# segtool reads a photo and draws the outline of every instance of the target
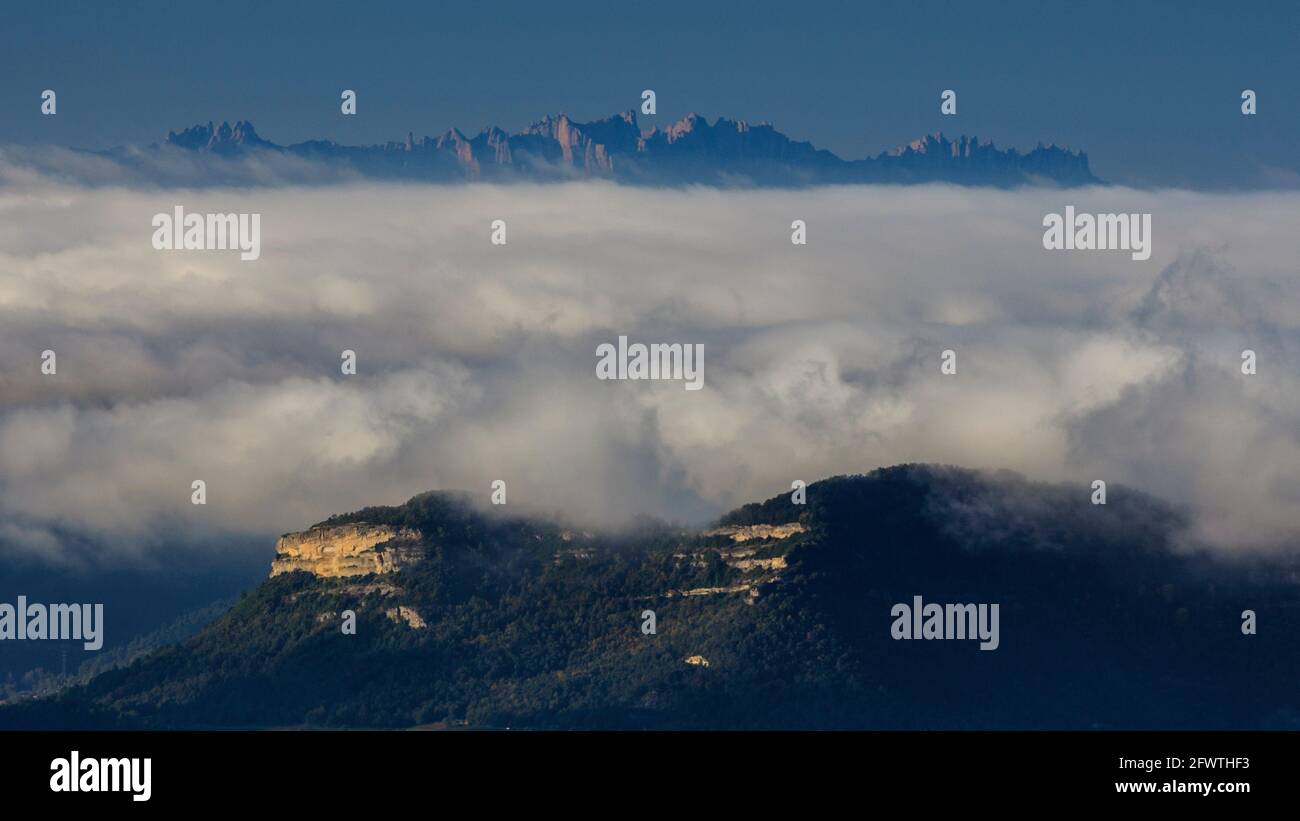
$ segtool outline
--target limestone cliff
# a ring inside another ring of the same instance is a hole
[[[303,532],[286,534],[277,541],[271,576],[298,570],[309,572],[322,577],[342,577],[378,573],[391,573],[424,558],[425,550],[418,533],[412,530],[372,524],[349,524],[335,526],[325,525],[317,526]]]
[[[805,526],[799,522],[770,525],[764,524],[729,526],[721,527],[707,531],[702,535],[709,536],[727,536],[737,543],[760,539],[785,539],[797,534],[805,532]]]

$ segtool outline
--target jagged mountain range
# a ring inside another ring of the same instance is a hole
[[[953,141],[938,132],[874,157],[848,161],[806,142],[792,140],[771,125],[719,118],[714,122],[692,113],[667,128],[642,131],[633,110],[603,119],[580,124],[565,115],[547,116],[513,135],[493,125],[471,137],[454,128],[441,134],[366,146],[350,146],[320,139],[283,146],[262,138],[250,122],[197,125],[169,135],[159,150],[177,149],[224,157],[277,153],[345,166],[367,176],[423,180],[548,181],[593,177],[634,184],[675,185],[679,184],[790,186],[857,183],[915,183],[936,182],[1007,187],[1031,184],[1074,186],[1099,183],[1082,152],[1041,144],[1026,153],[963,136]]]
[[[1115,485],[1105,506],[1091,504],[1086,486],[1034,484],[1016,476],[923,465],[906,465],[811,483],[804,506],[785,494],[739,508],[705,529],[646,523],[616,534],[589,533],[550,519],[477,504],[466,494],[429,492],[400,505],[364,508],[279,539],[269,578],[196,636],[54,697],[0,708],[0,727],[269,727],[282,726],[615,728],[1300,728],[1294,636],[1300,633],[1300,574],[1291,559],[1249,561],[1188,552],[1183,514],[1160,501]],[[999,641],[991,652],[972,640],[898,640],[894,608],[919,596],[932,603],[999,605]],[[1242,629],[1247,609],[1259,628]]]

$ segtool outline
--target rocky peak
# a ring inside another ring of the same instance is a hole
[[[258,136],[252,123],[248,121],[240,120],[232,127],[229,123],[224,121],[217,127],[210,121],[205,125],[196,125],[179,133],[169,132],[166,143],[186,149],[219,152],[227,152],[243,147],[268,147],[272,145]]]
[[[706,119],[693,112],[691,112],[666,129],[664,133],[669,145],[701,128],[708,128],[708,123]]]
[[[463,133],[459,129],[451,128],[436,138],[434,144],[437,149],[444,149],[459,150],[461,146],[468,144],[468,141]]]
[[[523,129],[520,133],[524,135],[535,135],[553,139],[557,139],[557,133],[562,126],[566,128],[570,118],[565,114],[561,113],[554,116],[548,114]]]
[[[950,154],[948,147],[952,144],[940,131],[932,134],[928,134],[909,143],[887,152],[888,156],[903,156],[909,153],[928,155],[935,154],[939,155]],[[963,141],[967,138],[963,137]]]

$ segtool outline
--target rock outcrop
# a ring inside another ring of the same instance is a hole
[[[427,627],[427,624],[418,612],[414,608],[405,606],[392,607],[385,610],[385,616],[392,621],[399,624],[405,624],[412,629],[423,629]]]
[[[424,559],[426,551],[417,532],[389,526],[359,523],[343,525],[320,525],[303,532],[286,534],[276,543],[276,557],[272,563],[271,576],[294,571],[305,571],[321,577],[343,577],[377,573],[390,573]]]
[[[761,539],[784,539],[805,531],[805,526],[799,522],[789,522],[775,525],[761,524],[719,527],[705,532],[704,536],[727,536],[734,542],[739,543]]]

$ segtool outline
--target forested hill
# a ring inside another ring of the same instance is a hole
[[[647,525],[622,534],[594,534],[474,505],[464,496],[435,491],[396,507],[366,508],[280,539],[275,574],[199,635],[53,699],[0,710],[0,726],[248,727],[317,726],[411,727],[416,725],[533,728],[1028,728],[1249,727],[1300,728],[1296,641],[1300,634],[1300,602],[1295,565],[1270,560],[1230,561],[1188,551],[1181,514],[1158,501],[1112,485],[1106,505],[1092,505],[1087,487],[1040,485],[1009,475],[912,464],[813,483],[802,506],[787,494],[737,509],[706,530]],[[896,639],[895,606],[924,603],[999,605],[997,648],[982,649],[979,639]],[[1255,634],[1242,631],[1245,610],[1255,613]],[[356,634],[345,633],[346,610],[356,612]]]

